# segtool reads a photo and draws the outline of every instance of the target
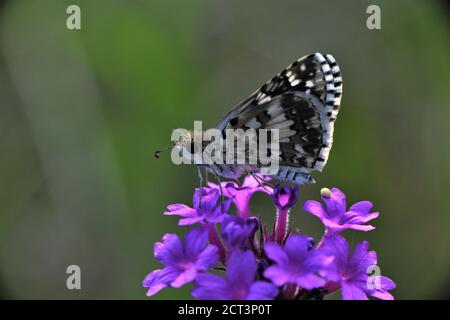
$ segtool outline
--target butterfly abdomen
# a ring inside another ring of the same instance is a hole
[[[277,172],[274,176],[277,179],[288,182],[301,185],[306,184],[310,184],[315,183],[314,179],[300,167],[296,167],[280,166]]]
[[[209,171],[215,175],[229,179],[237,179],[241,177],[243,175],[247,173],[255,172],[258,168],[254,165],[250,165],[222,164],[213,164],[205,166]]]

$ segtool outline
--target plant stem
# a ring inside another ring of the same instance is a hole
[[[212,223],[208,223],[207,228],[208,226],[208,236],[210,243],[216,246],[217,246],[218,250],[219,256],[222,262],[225,263],[226,251],[226,250],[220,237],[217,230],[216,225]]]
[[[284,240],[288,231],[289,217],[289,209],[278,209],[277,212],[275,225],[274,230],[274,240],[278,242],[279,243],[283,243]]]

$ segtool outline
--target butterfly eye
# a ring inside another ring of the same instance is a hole
[[[192,154],[193,150],[193,145],[192,140],[185,140],[184,143],[184,150],[190,154]]]

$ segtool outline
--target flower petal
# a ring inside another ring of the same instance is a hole
[[[249,300],[271,300],[275,298],[278,294],[278,288],[272,284],[268,282],[264,281],[256,281],[256,282],[252,284],[247,295],[246,299]]]
[[[350,260],[359,261],[363,260],[366,256],[368,252],[369,245],[368,241],[361,241],[356,245]],[[376,265],[376,260],[372,262],[374,262],[374,265]]]
[[[228,281],[232,287],[249,288],[255,279],[255,275],[257,267],[254,254],[250,251],[234,250],[228,259],[227,264],[227,277]]]
[[[208,242],[208,230],[202,227],[198,227],[191,230],[187,233],[183,239],[183,245],[185,254],[188,259],[194,261],[203,249],[207,246]]]
[[[384,276],[372,276],[371,283],[371,288],[368,289],[370,289],[369,294],[380,299],[386,300],[386,299],[390,300],[394,298],[391,294],[387,293],[387,291],[395,289],[396,287],[395,283],[389,278]]]
[[[175,269],[171,268],[166,268],[164,269],[159,269],[155,270],[146,276],[142,283],[143,287],[148,288],[147,296],[151,296],[168,286],[168,284],[175,280],[179,273]]]
[[[264,245],[264,250],[268,258],[272,260],[278,264],[284,266],[288,264],[288,256],[286,253],[277,243],[269,242]]]
[[[322,287],[325,285],[326,281],[322,278],[312,273],[306,273],[308,274],[301,275],[297,277],[296,277],[295,281],[297,285],[306,289],[309,290],[316,288]]]
[[[294,186],[293,188],[288,187],[284,187],[275,189],[272,195],[272,200],[275,206],[280,210],[284,210],[289,209],[295,205],[298,199],[298,186]]]
[[[311,214],[312,214],[321,219],[323,218],[327,218],[327,214],[321,203],[317,202],[319,201],[309,200],[304,203],[304,210]]]
[[[368,298],[365,292],[358,286],[350,282],[351,283],[344,281],[342,284],[341,290],[342,294],[342,299],[345,300],[368,300]]]
[[[347,223],[341,226],[343,227],[341,228],[345,229],[349,229],[361,231],[368,232],[373,230],[376,229],[374,226],[370,225],[350,224],[347,224]]]
[[[197,258],[196,262],[196,266],[198,270],[207,270],[216,266],[219,261],[218,249],[216,246],[212,245],[208,245],[199,255]]]
[[[178,275],[178,276],[170,285],[175,288],[179,288],[188,283],[194,280],[197,275],[197,270],[195,267],[191,267]]]
[[[350,211],[346,213],[347,218],[345,222],[345,223],[354,224],[363,224],[368,222],[378,217],[379,216],[379,212],[375,212],[368,214],[364,215],[357,212],[351,211]]]
[[[246,220],[241,218],[237,216],[227,216],[222,224],[221,234],[223,238],[227,244],[229,248],[239,248],[247,243],[250,237],[257,229],[259,225],[258,219],[254,217]]]
[[[197,188],[194,194],[193,201],[195,210],[200,211],[212,211],[215,207],[220,196],[219,191],[220,190],[214,189],[209,189],[203,188],[202,192],[201,206],[200,203],[200,188]]]
[[[253,193],[252,189],[247,191],[246,190],[242,190],[235,193],[234,197],[232,199],[233,202],[236,207],[238,213],[241,217],[245,218],[250,216],[250,200]]]
[[[362,201],[356,203],[350,207],[349,211],[358,212],[356,213],[362,214],[364,215],[369,213],[373,206],[373,204],[369,201]]]
[[[340,190],[336,188],[332,188],[331,191],[330,197],[328,197],[322,196],[323,201],[326,203],[328,216],[331,217],[338,217],[344,214],[346,210],[346,198],[344,193]]]
[[[284,285],[284,284],[293,282],[296,280],[292,278],[292,277],[291,273],[286,270],[286,268],[278,266],[279,265],[272,265],[267,268],[264,272],[264,277],[271,280],[275,285],[280,286]]]
[[[155,258],[161,261],[165,265],[170,265],[175,263],[175,262],[183,257],[183,248],[182,243],[177,235],[173,234],[165,234],[163,237],[162,242],[156,242],[154,245],[154,254]]]
[[[196,214],[196,211],[188,206],[183,204],[173,204],[168,206],[167,207],[168,211],[167,211],[162,214],[167,215],[175,215],[183,217],[190,217]]]
[[[325,254],[334,256],[335,258],[334,263],[338,269],[344,268],[348,260],[350,248],[348,243],[345,238],[337,234],[329,236],[325,236],[324,240],[322,244],[321,249]]]
[[[222,182],[220,185],[222,189],[224,197],[232,198],[234,196],[234,192],[233,191],[239,187],[237,183],[231,182]],[[220,188],[218,184],[215,184],[211,182],[208,182],[208,186],[212,189],[216,189],[220,191]]]
[[[328,234],[333,234],[342,232],[345,228],[343,225],[336,223],[332,220],[328,219],[323,219],[321,220],[324,226],[326,227]]]
[[[203,220],[203,218],[199,216],[195,216],[193,217],[180,219],[178,223],[179,226],[185,226],[192,225],[199,222]]]
[[[334,256],[325,253],[323,250],[319,249],[313,249],[309,254],[308,258],[306,262],[307,266],[311,269],[315,269],[319,271],[331,265],[335,258]]]
[[[381,276],[381,286],[383,290],[392,290],[396,288],[396,283],[395,285],[394,281],[387,277],[383,276]]]
[[[286,241],[284,247],[284,249],[288,256],[291,260],[295,257],[299,259],[304,260],[306,256],[308,251],[313,247],[313,239],[309,237],[301,235],[290,235]]]
[[[266,185],[262,186],[260,182],[256,180],[253,176],[247,176],[244,180],[243,184],[240,187],[237,183],[231,182],[222,182],[221,186],[224,196],[230,198],[236,207],[238,212],[241,217],[246,218],[250,217],[250,201],[253,194],[257,192],[263,192],[267,194],[272,194],[274,189]],[[220,190],[219,185],[212,183],[208,183],[209,187],[215,189]],[[268,181],[271,179],[267,177],[261,177],[261,181]]]
[[[208,300],[226,300],[231,299],[230,294],[230,290],[227,281],[223,278],[216,275],[203,273],[204,274],[198,274],[195,280],[196,287],[191,291],[192,296],[197,299]]]
[[[270,194],[273,190],[273,188],[267,185],[264,185],[264,188],[260,187],[262,182],[267,182],[271,180],[271,178],[266,176],[256,174],[254,175],[250,175],[245,178],[243,182],[242,187],[247,187],[251,189],[261,189],[263,190],[257,190]],[[255,177],[256,175],[258,178],[257,180]]]
[[[394,299],[393,295],[388,292],[384,291],[375,291],[371,293],[370,294],[370,295],[376,298],[383,300],[394,300]]]

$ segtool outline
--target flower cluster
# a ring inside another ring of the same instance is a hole
[[[169,205],[165,214],[180,216],[179,226],[193,226],[181,240],[176,234],[165,234],[161,242],[154,244],[154,255],[164,267],[153,271],[143,280],[143,286],[148,289],[147,295],[151,296],[166,287],[178,288],[189,283],[193,283],[192,296],[197,299],[256,300],[283,299],[289,300],[320,299],[340,289],[342,299],[363,300],[369,296],[381,299],[394,299],[389,291],[395,288],[395,282],[379,273],[376,253],[369,250],[369,243],[365,241],[356,244],[353,251],[341,233],[347,229],[370,231],[374,229],[368,222],[378,217],[379,212],[371,212],[373,205],[368,201],[361,201],[347,208],[345,193],[336,188],[320,190],[323,203],[311,200],[304,203],[304,210],[320,219],[326,229],[318,245],[312,238],[298,232],[292,233],[289,224],[289,213],[298,200],[298,187],[274,188],[260,182],[261,177],[248,176],[241,185],[234,182],[224,182],[220,185],[210,183],[207,188],[197,189],[194,194],[192,207],[182,204]],[[275,221],[271,230],[262,224],[260,220],[251,213],[249,205],[252,195],[257,192],[263,192],[270,196],[276,209]],[[233,205],[237,214],[229,213]]]

